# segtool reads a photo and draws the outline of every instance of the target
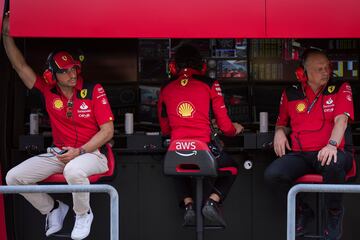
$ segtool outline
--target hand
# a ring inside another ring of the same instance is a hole
[[[5,35],[9,35],[9,14],[10,16],[9,12],[6,12],[4,17],[3,19],[2,34]]]
[[[211,119],[211,124],[214,129],[218,130],[219,128],[217,124],[216,119]]]
[[[241,133],[242,131],[243,133],[244,127],[242,125],[236,122],[234,122],[232,123],[236,130],[236,133],[235,134],[237,135]]]
[[[321,149],[318,153],[318,161],[322,162],[321,163],[321,166],[330,165],[330,164],[333,158],[334,159],[334,163],[338,162],[337,161],[337,149],[335,146],[329,145],[327,145]]]
[[[67,152],[61,155],[59,155],[57,154],[56,156],[58,159],[59,160],[66,164],[72,160],[76,157],[80,155],[80,150],[79,148],[67,147],[63,147],[63,150],[67,150]]]
[[[277,156],[281,157],[286,154],[285,153],[286,149],[291,150],[291,148],[289,144],[288,140],[285,133],[283,129],[277,129],[275,133],[274,140],[274,150]]]

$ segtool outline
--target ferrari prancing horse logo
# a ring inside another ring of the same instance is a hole
[[[182,86],[186,86],[188,82],[188,79],[185,78],[180,81],[180,82]]]
[[[329,88],[327,89],[329,93],[332,93],[335,89],[335,87],[336,86],[332,85],[327,87]]]
[[[80,96],[84,99],[87,95],[87,89],[82,89],[80,93]]]

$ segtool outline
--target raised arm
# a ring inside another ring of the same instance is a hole
[[[20,51],[16,45],[14,40],[9,34],[9,14],[6,14],[3,21],[3,32],[2,34],[3,38],[3,42],[6,53],[13,67],[18,74],[21,79],[28,89],[32,89],[35,83],[36,79],[36,75],[32,69],[26,62],[23,55]]]

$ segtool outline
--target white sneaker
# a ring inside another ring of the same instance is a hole
[[[81,215],[76,215],[76,219],[75,224],[73,230],[71,234],[71,238],[75,240],[80,240],[85,238],[89,235],[91,227],[92,222],[94,217],[92,212],[91,209],[85,214]]]
[[[50,235],[55,233],[61,230],[63,226],[63,222],[66,215],[69,209],[69,206],[62,202],[57,200],[57,201],[59,204],[58,208],[55,209],[51,212],[46,215],[46,221],[45,226],[46,236],[50,236]]]

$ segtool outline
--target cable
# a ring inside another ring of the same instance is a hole
[[[300,139],[299,137],[300,133],[308,133],[321,131],[325,124],[325,114],[323,104],[324,97],[323,92],[325,88],[326,87],[324,87],[317,96],[309,107],[308,110],[308,114],[310,113],[312,106],[314,106],[317,100],[321,94],[321,99],[322,117],[322,123],[319,129],[311,130],[305,130],[297,132],[295,136],[294,136],[300,148],[301,152],[303,152],[302,143],[301,145]],[[305,92],[304,93],[305,95]]]

